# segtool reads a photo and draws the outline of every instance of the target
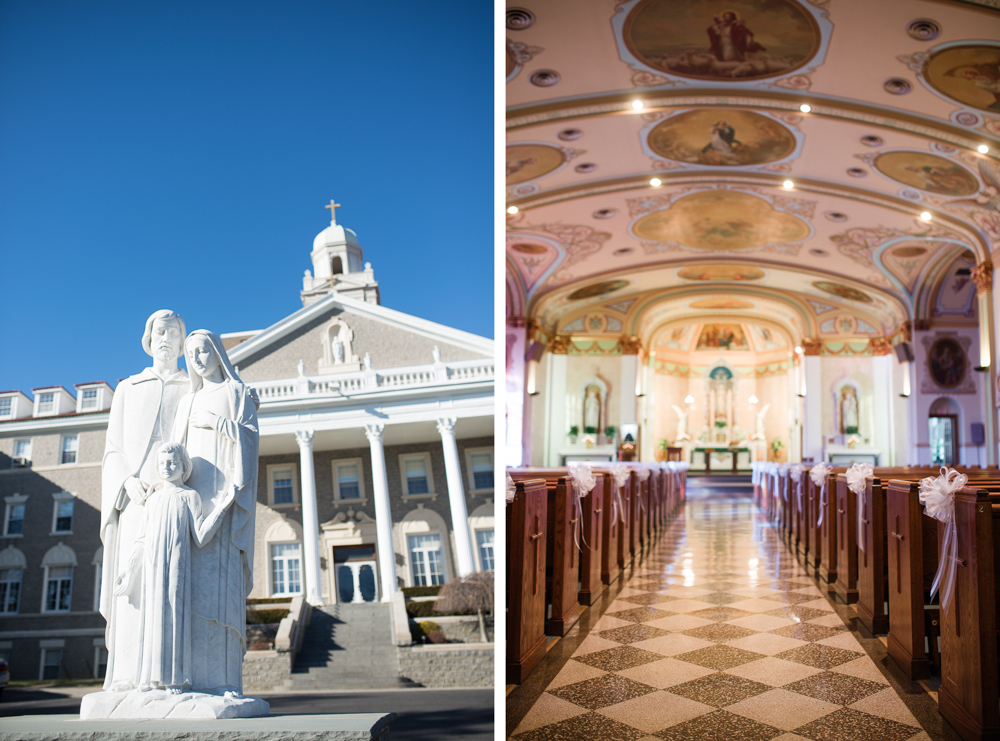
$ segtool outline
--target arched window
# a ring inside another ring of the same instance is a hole
[[[494,532],[494,505],[489,501],[473,511],[469,517],[469,526],[474,540],[477,565],[477,569],[481,571],[495,571]]]
[[[9,614],[18,612],[22,579],[24,570],[26,566],[26,560],[24,555],[19,549],[9,546],[0,553],[0,613]]]
[[[931,454],[931,463],[935,466],[953,466],[959,463],[959,446],[958,435],[961,409],[955,401],[946,397],[940,397],[932,403],[929,412],[929,442]]]
[[[304,583],[302,565],[302,532],[299,523],[281,518],[272,524],[265,533],[265,543],[268,562],[267,576],[268,580],[268,594],[275,597],[301,595],[304,591]]]
[[[332,260],[331,267],[331,275],[339,275],[344,273],[342,258],[339,256],[334,256]]]
[[[61,543],[48,550],[42,562],[44,573],[44,587],[42,607],[42,612],[69,612],[71,607],[73,572],[77,562],[74,551],[66,545]]]
[[[407,514],[394,529],[397,531],[397,552],[404,553],[405,571],[405,582],[407,586],[431,586],[442,585],[450,579],[452,574],[449,530],[443,518],[437,513],[418,504],[416,509]]]

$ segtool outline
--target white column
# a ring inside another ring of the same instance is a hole
[[[320,585],[319,544],[319,537],[315,477],[312,446],[314,435],[314,430],[297,430],[295,435],[300,451],[301,487],[300,485],[303,519],[303,562],[307,602],[315,606],[321,606],[323,602]]]
[[[441,436],[444,456],[449,500],[455,539],[455,548],[459,575],[463,577],[475,572],[475,564],[469,527],[465,496],[454,430],[456,422],[455,418],[438,418],[437,429]]]
[[[640,357],[636,354],[623,354],[621,358],[621,373],[619,385],[620,390],[619,420],[608,420],[604,421],[604,427],[613,426],[620,428],[622,424],[634,424],[637,420],[636,409],[637,405],[636,398],[636,391],[638,375],[638,362]],[[603,429],[597,432],[603,434]]]
[[[824,432],[822,416],[822,396],[824,392],[822,388],[821,357],[817,355],[806,355],[803,359],[803,371],[805,375],[805,382],[806,393],[803,417],[803,449],[802,453],[804,457],[812,457],[814,462],[822,462],[824,448],[823,444]]]
[[[545,442],[546,449],[543,466],[559,466],[561,462],[558,450],[566,446],[568,428],[573,422],[581,427],[582,423],[579,419],[569,423],[566,418],[566,406],[570,391],[567,387],[567,355],[547,353],[546,387],[544,394],[546,408],[545,413],[545,427],[546,431]]]
[[[373,484],[373,494],[376,516],[376,532],[382,602],[389,602],[396,588],[395,554],[392,539],[392,523],[383,445],[382,440],[384,429],[384,423],[366,424],[365,432],[370,444]]]
[[[894,424],[894,366],[897,362],[893,354],[872,356],[874,395],[874,425],[873,444],[881,449],[880,466],[896,466],[895,457]]]

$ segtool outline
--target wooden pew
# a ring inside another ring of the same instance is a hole
[[[924,477],[915,475],[909,479],[891,479],[885,487],[887,519],[886,523],[889,539],[887,558],[889,575],[888,594],[889,624],[887,642],[889,656],[912,680],[930,677],[931,663],[927,654],[925,622],[925,610],[932,581],[938,565],[937,521],[923,514],[923,507],[919,500],[919,480]],[[995,469],[974,469],[967,472],[973,485],[988,486],[1000,479]]]
[[[593,491],[583,501],[584,526],[583,531],[586,543],[581,554],[579,600],[581,605],[593,605],[605,589],[602,579],[604,521],[607,515],[604,492],[609,483],[605,474],[595,473],[595,485]]]
[[[526,678],[545,653],[545,584],[547,487],[543,479],[515,482],[514,501],[506,505],[508,622],[507,627],[507,659],[506,674],[508,683],[519,684]]]
[[[810,532],[809,519],[808,478],[811,467],[803,463],[803,470],[799,484],[792,478],[792,490],[791,494],[794,501],[793,516],[793,535],[790,547],[800,562],[805,562],[805,555],[808,551],[808,541]]]
[[[954,593],[951,603],[941,609],[941,684],[939,692],[939,711],[964,739],[1000,738],[1000,678],[998,674],[998,580],[1000,573],[1000,484],[985,485],[978,482],[959,491],[955,497],[955,514],[957,529],[957,565]],[[939,543],[943,544],[946,525],[938,522]]]
[[[846,471],[846,467],[834,467],[830,472],[824,492],[822,487],[816,487],[816,519],[819,517],[820,509],[824,509],[823,520],[818,536],[819,561],[817,567],[819,577],[828,585],[829,591],[835,591],[835,586],[838,574],[838,545],[837,534],[838,530],[836,496],[836,484],[838,475]]]

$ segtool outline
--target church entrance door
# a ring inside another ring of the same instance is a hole
[[[379,599],[378,583],[374,553],[374,546],[357,546],[346,548],[334,548],[334,556],[337,597],[339,603],[353,603],[374,602]]]

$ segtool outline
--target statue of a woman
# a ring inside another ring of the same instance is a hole
[[[185,346],[192,390],[182,403],[177,426],[192,461],[192,472],[187,484],[199,494],[204,512],[212,511],[218,504],[231,499],[214,538],[207,545],[192,552],[192,668],[193,689],[218,693],[242,693],[242,666],[245,649],[245,601],[252,587],[252,573],[259,436],[254,398],[237,374],[218,336],[207,330],[197,330],[188,336]]]
[[[600,401],[597,390],[592,387],[587,390],[587,395],[584,404],[584,428],[592,428],[599,431],[600,411]]]
[[[850,386],[844,386],[841,391],[841,411],[842,427],[841,432],[845,434],[858,433],[858,401],[855,389]]]

